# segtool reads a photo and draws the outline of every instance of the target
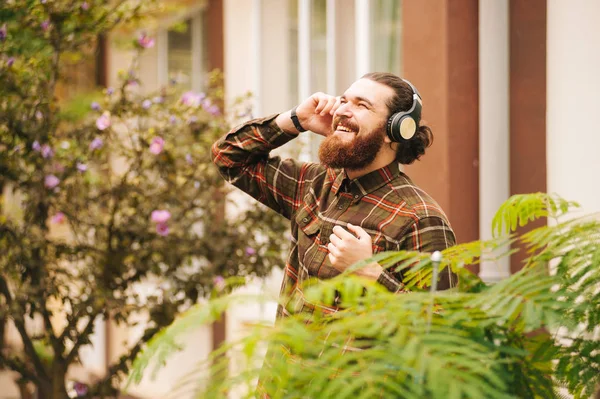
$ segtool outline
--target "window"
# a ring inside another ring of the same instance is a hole
[[[371,71],[391,72],[400,75],[401,73],[401,18],[401,2],[397,0],[370,0],[370,37],[371,43],[370,47]]]
[[[401,76],[401,0],[288,0],[289,49],[287,54],[290,72],[288,86],[291,96],[292,106],[313,92],[322,91],[334,94],[340,94],[356,79],[368,71],[391,72]],[[302,143],[310,148],[311,160],[316,159],[320,138],[311,136]],[[276,55],[262,54],[262,56],[268,58]]]
[[[158,32],[158,82],[160,86],[175,81],[185,87],[199,92],[204,86],[203,78],[207,68],[207,47],[205,43],[206,36],[205,32],[204,13],[200,9],[182,20],[169,25],[169,28]]]
[[[193,75],[192,56],[192,20],[188,19],[177,26],[172,28],[167,33],[167,72],[169,81],[174,80],[184,85],[192,85],[191,80]]]

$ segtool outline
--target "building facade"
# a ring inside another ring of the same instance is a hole
[[[405,172],[434,197],[446,211],[460,243],[491,237],[491,220],[498,206],[512,194],[542,191],[555,193],[581,204],[584,212],[600,212],[600,155],[600,130],[593,119],[600,105],[600,39],[600,2],[594,0],[347,0],[187,0],[178,12],[163,19],[155,33],[157,45],[146,52],[140,68],[147,90],[154,90],[175,77],[194,90],[202,90],[204,72],[217,68],[224,70],[227,99],[232,99],[250,90],[254,95],[253,112],[256,117],[287,110],[317,90],[339,95],[355,80],[368,71],[391,71],[411,81],[423,96],[423,117],[434,132],[435,141],[421,161],[407,167]],[[182,376],[223,339],[243,333],[245,323],[258,319],[274,319],[275,303],[258,308],[233,309],[224,323],[201,329],[187,340],[188,349],[174,356],[153,382],[149,378],[130,391],[140,396],[151,398],[168,397]],[[110,323],[97,329],[96,346],[83,356],[86,369],[101,373],[141,331],[122,331]],[[100,84],[114,85],[119,70],[129,67],[130,55],[119,47],[115,36],[105,39],[98,64]],[[487,281],[496,281],[521,268],[517,255],[511,260],[481,265],[476,271]],[[315,160],[319,140],[306,134],[295,149],[303,160]],[[247,288],[277,295],[281,276],[275,273],[272,278]],[[184,25],[187,29],[174,31],[173,24]]]

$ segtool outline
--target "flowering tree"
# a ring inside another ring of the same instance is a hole
[[[151,95],[143,95],[135,66],[123,75],[119,87],[103,89],[99,100],[90,104],[89,112],[80,120],[68,119],[56,95],[66,63],[94,43],[94,39],[122,23],[139,21],[157,3],[130,1],[30,0],[26,1],[5,1],[0,16],[0,185],[4,192],[0,220],[0,326],[12,322],[21,340],[19,348],[0,347],[0,366],[18,372],[22,382],[34,384],[40,398],[66,398],[66,374],[79,357],[81,348],[89,344],[97,320],[105,318],[127,326],[134,313],[148,314],[148,325],[140,341],[110,367],[105,377],[92,386],[77,386],[80,397],[114,396],[138,351],[160,328],[171,323],[177,313],[221,288],[227,276],[265,276],[279,263],[285,227],[281,221],[253,206],[250,210],[239,209],[236,220],[223,217],[223,199],[226,190],[210,161],[210,144],[229,128],[223,108],[222,86],[218,72],[209,76],[205,93],[182,92],[174,83]],[[137,55],[155,44],[151,35],[142,34],[133,41]],[[141,296],[135,284],[149,281],[157,284],[154,294]],[[30,320],[39,320],[44,327],[34,332]],[[7,197],[16,198],[17,204],[7,202]]]

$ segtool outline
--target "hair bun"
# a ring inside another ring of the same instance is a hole
[[[396,159],[402,164],[410,164],[417,160],[425,153],[425,149],[429,147],[433,142],[433,135],[431,129],[425,125],[419,125],[415,134],[411,139],[401,142],[398,149]]]

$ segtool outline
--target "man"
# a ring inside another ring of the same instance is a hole
[[[338,311],[335,304],[306,303],[301,284],[309,278],[329,279],[339,274],[353,264],[385,250],[411,250],[431,252],[444,249],[455,244],[455,236],[442,209],[429,195],[415,185],[400,169],[400,164],[410,164],[421,156],[432,141],[431,129],[420,124],[421,100],[415,88],[405,80],[389,73],[370,73],[357,80],[340,98],[317,92],[292,110],[265,118],[252,120],[234,129],[213,145],[213,160],[226,180],[253,197],[291,220],[292,246],[287,262],[281,291],[286,301],[278,307],[277,318],[301,311],[313,311],[316,307],[326,313]],[[295,138],[305,130],[326,136],[319,149],[320,163],[305,163],[269,156],[269,152]],[[387,270],[375,263],[355,272],[383,285],[393,292],[403,292],[402,274]],[[454,285],[453,275],[442,273],[438,287],[443,290]]]

